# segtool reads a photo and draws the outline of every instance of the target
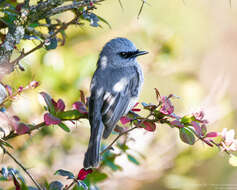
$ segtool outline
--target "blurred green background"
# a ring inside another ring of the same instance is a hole
[[[79,99],[81,89],[89,96],[89,86],[91,77],[95,69],[98,55],[104,44],[114,37],[126,37],[135,43],[138,48],[149,51],[149,54],[139,59],[145,75],[145,82],[139,102],[156,102],[154,88],[158,88],[162,95],[175,94],[181,98],[174,101],[176,112],[181,115],[201,110],[206,112],[206,117],[210,122],[208,131],[221,131],[224,127],[236,129],[236,123],[237,89],[236,85],[237,77],[237,25],[236,21],[237,11],[237,4],[233,1],[231,8],[228,1],[219,0],[213,1],[201,0],[197,1],[185,0],[148,0],[150,6],[146,4],[138,20],[137,15],[142,2],[137,0],[122,1],[124,9],[120,8],[118,1],[106,1],[100,4],[95,12],[110,23],[112,29],[102,23],[103,28],[91,28],[87,22],[83,27],[75,26],[68,28],[66,45],[50,51],[41,50],[25,58],[22,63],[26,70],[25,72],[17,71],[5,77],[4,82],[16,87],[27,84],[33,80],[40,81],[41,85],[37,90],[25,93],[14,102],[10,109],[11,112],[30,122],[35,123],[42,121],[38,116],[43,114],[42,101],[37,92],[44,91],[49,92],[55,99],[62,98],[70,108],[71,104]],[[122,156],[115,161],[125,168],[115,173],[108,171],[110,178],[98,186],[102,189],[113,189],[118,190],[126,188],[132,190],[178,189],[182,190],[217,189],[237,189],[237,170],[229,165],[226,155],[201,143],[197,143],[193,146],[189,146],[180,141],[177,131],[161,124],[155,133],[148,133],[143,130],[134,131],[131,135],[136,141],[129,143],[134,149],[143,154],[145,158],[137,155],[141,165],[137,166],[130,163]],[[72,125],[72,132],[68,134],[56,127],[45,128],[31,137],[18,137],[11,142],[18,150],[16,155],[30,170],[34,175],[40,177],[42,182],[46,177],[52,180],[59,178],[53,175],[56,170],[62,168],[76,173],[81,167],[89,136],[89,127],[87,121],[79,121],[76,127]],[[23,42],[20,46],[27,50],[35,46],[33,42]],[[2,164],[14,164],[5,157]],[[108,144],[115,137],[113,136],[104,142]],[[67,18],[71,14],[65,14],[61,17]]]

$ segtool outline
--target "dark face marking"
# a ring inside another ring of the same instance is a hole
[[[134,58],[141,55],[143,55],[149,53],[145,51],[141,51],[138,49],[135,51],[131,51],[123,52],[119,52],[120,57],[124,58],[125,59]]]

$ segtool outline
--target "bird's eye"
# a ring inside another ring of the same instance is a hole
[[[126,58],[127,58],[127,52],[121,52],[119,53],[121,57]]]

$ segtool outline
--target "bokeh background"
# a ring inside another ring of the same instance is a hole
[[[122,1],[124,7],[122,10],[118,2],[114,0],[101,3],[95,13],[107,20],[112,28],[102,23],[103,28],[93,28],[87,23],[83,26],[73,26],[68,29],[66,44],[52,51],[41,50],[25,58],[22,62],[27,71],[17,71],[5,77],[2,81],[16,87],[26,84],[33,80],[40,81],[41,85],[37,90],[25,93],[11,106],[10,111],[24,119],[36,124],[43,119],[38,117],[43,113],[42,101],[37,92],[44,91],[49,92],[55,99],[62,98],[69,108],[80,96],[79,90],[83,90],[89,97],[89,86],[91,77],[95,69],[99,52],[107,41],[115,37],[126,37],[135,43],[138,48],[146,50],[151,53],[138,59],[146,76],[144,86],[139,102],[156,102],[154,88],[158,88],[162,95],[175,94],[181,98],[174,100],[175,112],[180,115],[202,110],[206,112],[206,117],[210,122],[208,131],[220,131],[224,128],[236,128],[237,83],[237,25],[236,21],[237,11],[237,3],[233,0],[231,7],[228,0],[201,0],[197,1],[187,0],[151,0],[147,1],[150,5],[145,5],[141,15],[136,19],[142,2],[137,0]],[[136,151],[132,152],[138,158],[140,165],[135,165],[127,161],[126,157],[121,156],[115,161],[123,167],[122,171],[114,172],[108,171],[109,179],[98,185],[102,189],[124,189],[135,190],[178,189],[182,190],[217,189],[237,189],[237,170],[228,164],[228,159],[226,155],[201,143],[197,143],[193,146],[189,146],[180,141],[178,131],[161,124],[153,134],[142,130],[133,131],[131,135],[135,140],[128,143]],[[18,137],[10,142],[17,148],[16,156],[30,169],[31,173],[41,179],[48,178],[53,180],[59,178],[53,175],[56,170],[62,168],[76,173],[81,167],[89,136],[89,127],[87,121],[79,121],[76,126],[71,126],[72,132],[68,134],[56,127],[45,128],[31,137]],[[20,46],[26,50],[32,48],[35,44],[31,42],[23,42]],[[3,157],[1,164],[15,166],[8,158]],[[65,19],[70,18],[70,13],[61,16]],[[114,138],[113,136],[104,142],[106,145]]]

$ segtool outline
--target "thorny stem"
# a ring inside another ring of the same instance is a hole
[[[39,184],[34,178],[27,170],[10,152],[8,152],[4,146],[0,145],[4,152],[5,153],[14,160],[15,163],[20,166],[29,177],[37,187],[39,190],[43,190],[43,189]]]

